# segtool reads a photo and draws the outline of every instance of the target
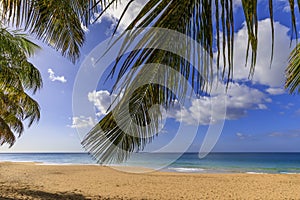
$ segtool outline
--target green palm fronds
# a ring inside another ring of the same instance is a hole
[[[40,117],[40,111],[38,103],[29,96],[24,90],[30,90],[34,93],[42,87],[42,80],[39,72],[31,63],[27,61],[28,57],[34,54],[34,53],[39,47],[26,38],[27,36],[16,31],[11,31],[0,27],[0,102],[0,146],[7,142],[11,147],[14,143],[16,138],[15,133],[19,136],[24,132],[23,121],[27,120],[29,128],[33,122],[38,121]]]
[[[179,77],[175,76],[176,70],[165,71],[160,64],[151,64],[141,69],[137,75],[138,79],[126,89],[126,92],[120,101],[87,135],[84,139],[82,144],[101,163],[112,163],[124,161],[130,156],[130,152],[143,150],[147,144],[151,142],[158,133],[162,120],[161,108],[157,106],[157,104],[167,109],[177,98],[180,102],[184,97],[182,91],[174,91],[170,88],[163,86],[159,83],[169,82],[169,86],[176,81],[182,82],[183,77]]]
[[[300,46],[299,43],[296,48],[292,51],[289,61],[289,64],[287,68],[286,73],[287,78],[285,86],[290,92],[291,93],[296,93],[296,92],[300,93],[300,48],[299,50]]]
[[[0,11],[2,10],[0,17],[1,21],[7,24],[12,24],[19,28],[20,27],[34,35],[39,39],[45,42],[52,47],[61,52],[63,56],[67,56],[73,63],[79,58],[80,52],[80,47],[84,44],[85,35],[82,26],[89,24],[93,13],[98,12],[99,7],[93,5],[97,4],[96,0],[63,0],[65,1],[49,0],[0,0]]]

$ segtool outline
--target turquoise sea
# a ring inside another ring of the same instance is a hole
[[[186,173],[261,173],[284,174],[289,174],[300,173],[300,153],[211,153],[202,159],[199,160],[198,153],[186,153],[182,154],[170,153],[141,153],[133,156],[128,162],[121,164],[127,166],[136,166],[145,167],[162,170],[163,171],[172,171]],[[64,165],[80,164],[81,165],[93,165],[97,164],[95,160],[93,160],[89,154],[85,153],[0,153],[0,162],[6,161],[19,162],[37,162],[41,164],[49,165],[53,164]]]

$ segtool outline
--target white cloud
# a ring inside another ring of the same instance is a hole
[[[177,121],[184,122],[191,125],[207,125],[216,123],[222,120],[234,120],[243,117],[247,114],[247,110],[255,109],[260,110],[267,109],[266,103],[268,103],[272,101],[267,95],[258,90],[244,85],[240,85],[236,83],[231,85],[226,94],[221,92],[226,86],[219,83],[218,89],[212,92],[211,97],[203,96],[198,99],[193,99],[190,107],[180,109],[179,105],[175,103],[175,107],[168,112],[168,116],[177,120]],[[224,112],[226,108],[226,114]],[[225,104],[222,102],[226,102]]]
[[[202,96],[197,99],[192,100],[189,106],[182,106],[175,100],[174,105],[167,113],[167,117],[175,119],[176,121],[185,123],[191,125],[207,125],[216,123],[222,120],[233,120],[241,118],[247,115],[247,110],[263,110],[267,109],[267,103],[272,102],[272,100],[264,93],[256,89],[244,85],[240,85],[236,83],[231,84],[227,92],[225,93],[220,91],[224,91],[226,86],[218,82],[218,88],[212,91],[211,96]],[[93,91],[88,94],[89,101],[92,102],[97,109],[97,116],[101,116],[105,115],[108,108],[117,96],[116,94],[111,95],[107,90],[103,90],[99,91]],[[226,101],[226,104],[222,103]],[[226,113],[223,111],[226,110]]]
[[[111,94],[106,90],[101,90],[99,91],[93,91],[89,93],[88,94],[88,100],[93,103],[95,107],[96,107],[98,111],[97,116],[101,116],[107,114],[107,110],[117,96],[116,94],[109,95]]]
[[[106,11],[97,22],[97,23],[101,23],[102,19],[104,19],[108,20],[112,22],[112,26],[110,27],[110,31],[114,29],[118,22],[123,12],[127,5],[130,0],[125,0],[121,2],[118,2],[117,6],[110,6],[112,7],[106,10]],[[120,32],[126,29],[129,24],[133,21],[139,12],[145,4],[145,3],[149,1],[150,0],[137,0],[132,3],[131,3],[129,8],[123,17],[119,26],[118,31]],[[100,14],[95,14],[95,18],[97,18],[99,15]]]
[[[272,95],[280,95],[285,93],[284,89],[280,88],[270,88],[266,89],[266,92]]]
[[[58,81],[64,83],[68,82],[67,81],[64,76],[55,76],[55,72],[50,68],[48,70],[49,75],[49,79],[54,82],[54,81]]]
[[[266,19],[258,22],[258,37],[257,60],[254,75],[252,79],[252,83],[256,84],[256,83],[268,86],[274,88],[282,87],[284,85],[285,75],[285,67],[287,66],[288,62],[289,55],[291,51],[290,44],[290,38],[288,35],[289,27],[284,26],[277,22],[274,23],[275,34],[274,45],[274,55],[272,65],[270,68],[271,51],[272,45],[271,30],[270,19]],[[234,49],[234,71],[233,76],[235,80],[242,81],[248,80],[249,73],[250,69],[250,64],[251,57],[249,57],[248,65],[249,66],[245,67],[247,44],[248,35],[246,26],[245,26],[235,34]],[[221,56],[221,64],[223,62]],[[249,55],[251,56],[251,51]]]
[[[87,33],[89,32],[89,29],[86,27],[88,26],[86,26],[81,23],[81,27],[84,32]]]
[[[73,117],[72,120],[72,125],[71,125],[68,127],[75,128],[91,128],[96,124],[92,117],[87,117],[81,116],[79,117]]]

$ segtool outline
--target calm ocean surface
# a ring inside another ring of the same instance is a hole
[[[138,166],[159,169],[165,171],[170,171],[196,173],[276,173],[287,174],[300,173],[300,153],[212,153],[203,159],[199,159],[197,153],[185,153],[181,155],[173,153],[167,153],[151,154],[143,153],[141,154],[137,154],[127,162],[121,165],[130,166]],[[0,161],[25,162],[38,162],[42,164],[80,164],[84,165],[97,164],[87,153],[0,153]]]

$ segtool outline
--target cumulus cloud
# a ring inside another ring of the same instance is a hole
[[[73,117],[72,120],[72,125],[71,125],[68,127],[75,128],[91,128],[96,124],[94,119],[91,117],[87,117],[82,116],[78,117]]]
[[[270,88],[266,89],[266,92],[272,95],[280,95],[285,93],[284,89],[280,88]]]
[[[291,51],[290,44],[290,38],[288,35],[289,28],[280,24],[278,21],[274,23],[275,36],[274,45],[274,55],[272,65],[270,68],[271,50],[272,46],[271,31],[270,19],[266,19],[258,22],[258,29],[259,27],[258,36],[258,44],[257,59],[254,76],[251,80],[253,84],[260,84],[268,86],[274,88],[282,87],[284,85],[285,73],[285,67],[287,66],[288,62],[289,55]],[[233,76],[235,80],[239,81],[243,81],[248,80],[250,68],[249,60],[247,68],[245,65],[248,35],[246,26],[245,26],[235,34],[234,53],[234,69]],[[221,63],[223,62],[221,57]]]
[[[251,88],[245,85],[240,85],[236,83],[231,85],[231,86],[226,93],[222,93],[220,89],[216,91],[212,92],[211,96],[203,96],[193,100],[192,99],[191,106],[187,107],[180,108],[180,105],[175,105],[173,109],[168,112],[168,117],[176,119],[178,121],[186,123],[192,125],[207,125],[216,123],[222,120],[233,120],[238,119],[247,115],[247,110],[263,110],[268,108],[266,104],[272,101],[267,95],[257,89]],[[224,89],[225,85],[222,86],[220,82],[219,87]]]
[[[101,23],[102,19],[104,19],[108,20],[112,22],[112,25],[111,29],[113,29],[117,24],[123,12],[130,0],[125,0],[121,2],[118,2],[117,6],[112,6],[108,9],[106,11],[97,22],[97,23]],[[132,2],[128,10],[123,17],[120,23],[118,30],[120,32],[124,30],[135,18],[141,9],[142,9],[146,2],[150,1],[148,0],[137,0]],[[97,18],[99,15],[99,13],[96,13],[94,17]]]
[[[55,81],[61,82],[62,83],[66,83],[67,81],[64,76],[56,76],[54,71],[50,68],[48,70],[49,75],[49,79],[54,82]]]
[[[88,94],[88,100],[96,107],[98,112],[97,111],[97,116],[101,116],[107,114],[107,110],[112,103],[114,103],[115,98],[119,95],[115,94],[110,95],[110,93],[106,90],[105,90],[95,91],[95,90],[89,93]],[[114,105],[115,104],[111,105],[114,106]]]
[[[245,85],[241,85],[237,83],[232,84],[225,94],[224,90],[226,86],[219,83],[217,89],[212,92],[210,96],[204,96],[191,100],[189,105],[180,105],[178,101],[174,101],[174,106],[169,109],[166,115],[166,117],[175,119],[176,121],[185,123],[191,125],[207,125],[216,123],[222,120],[233,120],[241,118],[247,115],[247,110],[262,110],[267,109],[267,104],[273,101],[264,93],[255,88],[251,88]],[[107,110],[113,101],[118,96],[114,94],[112,96],[108,91],[104,90],[93,91],[88,94],[88,98],[98,110],[97,116],[102,116],[107,114]]]

